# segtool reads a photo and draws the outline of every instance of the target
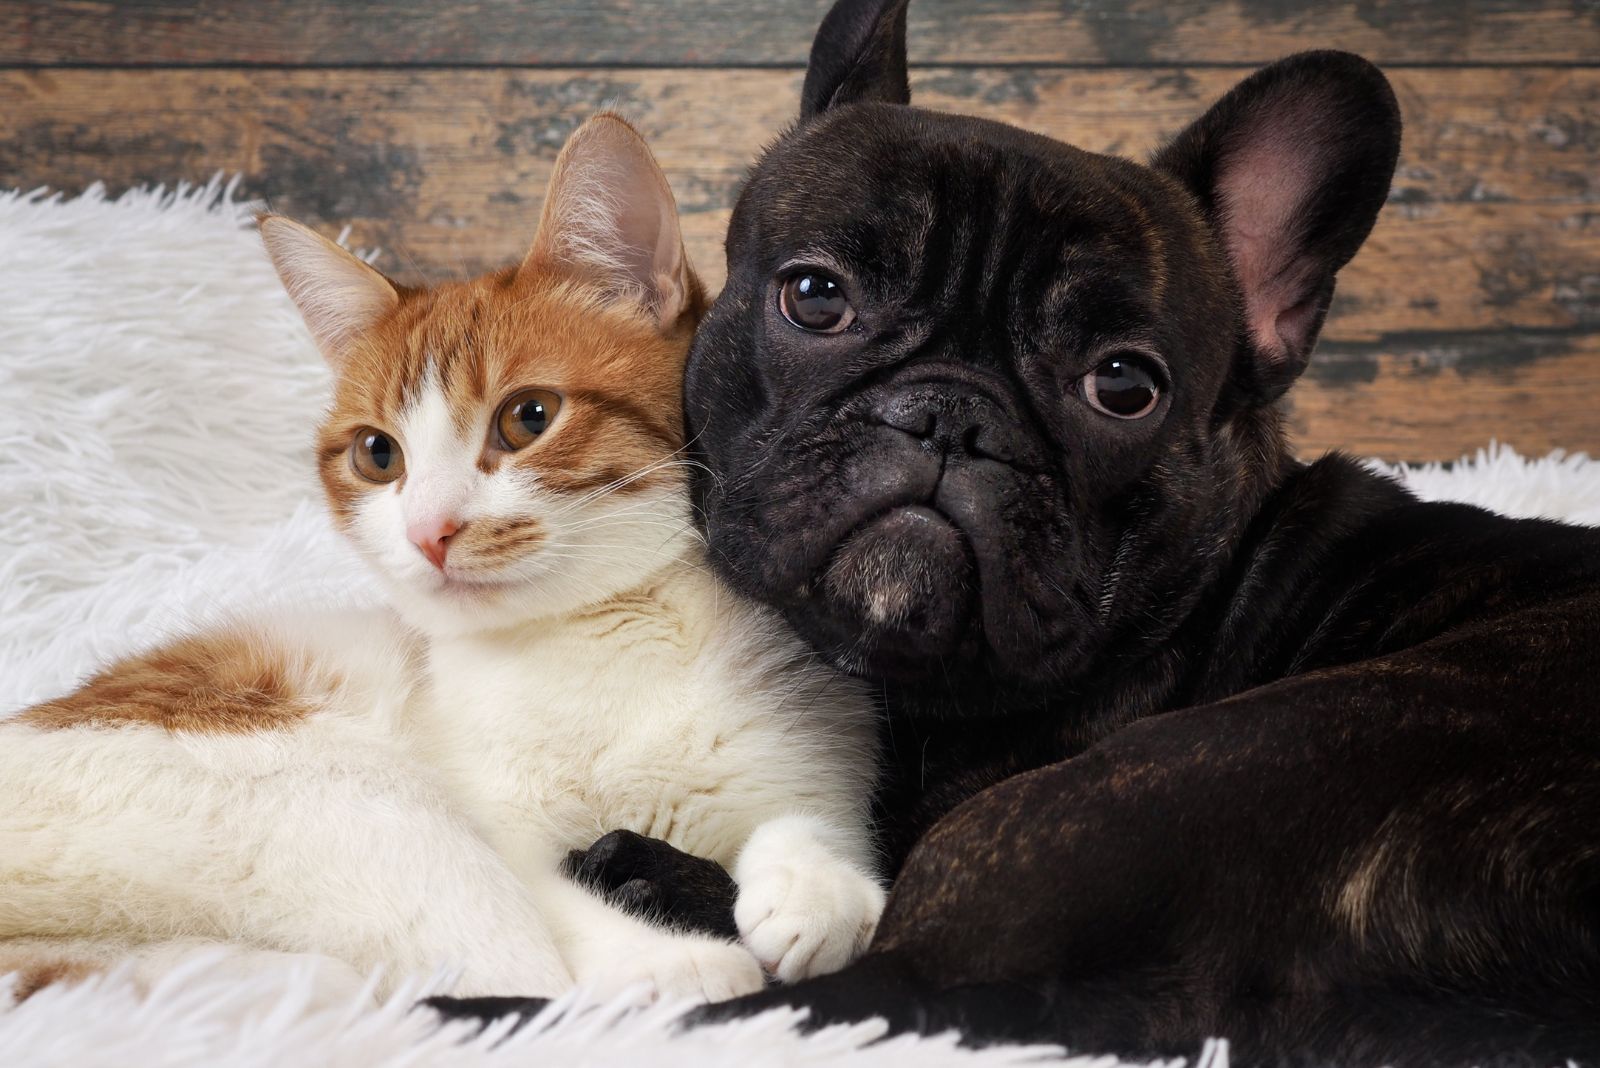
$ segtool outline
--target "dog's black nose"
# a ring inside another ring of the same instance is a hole
[[[990,400],[980,394],[940,385],[918,384],[901,389],[879,404],[874,413],[883,424],[926,442],[948,454],[958,453],[1005,462],[1011,461],[1015,454],[1011,419]]]

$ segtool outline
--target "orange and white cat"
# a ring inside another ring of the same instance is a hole
[[[381,965],[390,979],[453,964],[461,993],[554,995],[576,984],[714,1000],[758,989],[764,965],[785,981],[839,968],[866,945],[883,904],[867,827],[875,755],[871,705],[858,685],[824,667],[773,615],[718,584],[707,571],[687,500],[680,395],[683,358],[705,298],[685,256],[670,190],[645,144],[621,119],[603,114],[577,130],[558,161],[534,246],[520,265],[469,282],[405,289],[314,232],[276,216],[260,223],[267,250],[336,375],[335,398],[316,439],[320,474],[335,521],[383,580],[395,612],[248,620],[112,666],[74,693],[0,723],[0,974],[19,967],[33,986],[121,957],[158,972],[198,947],[229,944],[243,970],[293,953],[333,957],[338,985]],[[617,911],[557,874],[560,858],[615,827],[640,831],[729,866],[741,886],[735,914],[743,944],[661,929]]]

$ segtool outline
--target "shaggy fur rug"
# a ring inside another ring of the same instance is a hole
[[[275,602],[336,606],[373,600],[364,573],[325,521],[312,473],[309,440],[327,383],[326,372],[249,228],[253,209],[217,182],[203,188],[134,192],[112,201],[96,188],[71,201],[32,192],[0,195],[0,496],[0,529],[7,531],[0,576],[0,715],[65,691],[98,664],[211,620]],[[201,960],[143,996],[117,974],[74,988],[49,988],[13,1008],[7,982],[0,978],[0,1065],[157,1065],[204,1063],[326,1065],[730,1065],[971,1066],[1061,1062],[1058,1050],[962,1050],[949,1039],[900,1039],[877,1044],[874,1024],[801,1036],[786,1013],[692,1033],[672,1034],[670,1010],[628,1014],[603,1008],[562,1007],[507,1040],[499,1030],[466,1042],[464,1029],[438,1029],[429,1015],[407,1012],[415,996],[444,984],[422,982],[382,1007],[366,1002],[336,1012],[310,1004],[305,977],[292,971],[239,981]],[[1580,456],[1527,459],[1493,446],[1457,464],[1395,471],[1423,496],[1465,500],[1512,513],[1600,524],[1600,465]],[[1208,1068],[1225,1066],[1225,1046],[1196,1052]]]

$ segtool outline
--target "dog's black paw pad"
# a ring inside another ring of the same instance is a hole
[[[660,892],[657,885],[645,879],[636,878],[626,882],[608,896],[611,903],[627,911],[640,915],[657,913],[661,909]]]
[[[595,841],[587,850],[569,852],[566,865],[569,874],[579,882],[601,891],[614,892],[629,882],[651,876],[660,864],[658,846],[668,849],[672,847],[629,831],[621,830],[608,833]]]

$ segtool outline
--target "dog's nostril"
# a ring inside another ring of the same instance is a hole
[[[963,446],[969,455],[986,457],[997,461],[1009,463],[1015,458],[1011,438],[1003,429],[984,424],[975,424],[969,428],[963,440]]]
[[[936,416],[930,407],[923,403],[909,402],[901,399],[892,401],[882,407],[877,414],[880,420],[886,425],[919,438],[926,438],[932,435],[936,424]]]
[[[1009,421],[991,405],[977,398],[942,397],[914,392],[892,398],[878,407],[873,414],[881,423],[926,443],[934,444],[945,451],[1009,463],[1015,459],[1015,443]]]

